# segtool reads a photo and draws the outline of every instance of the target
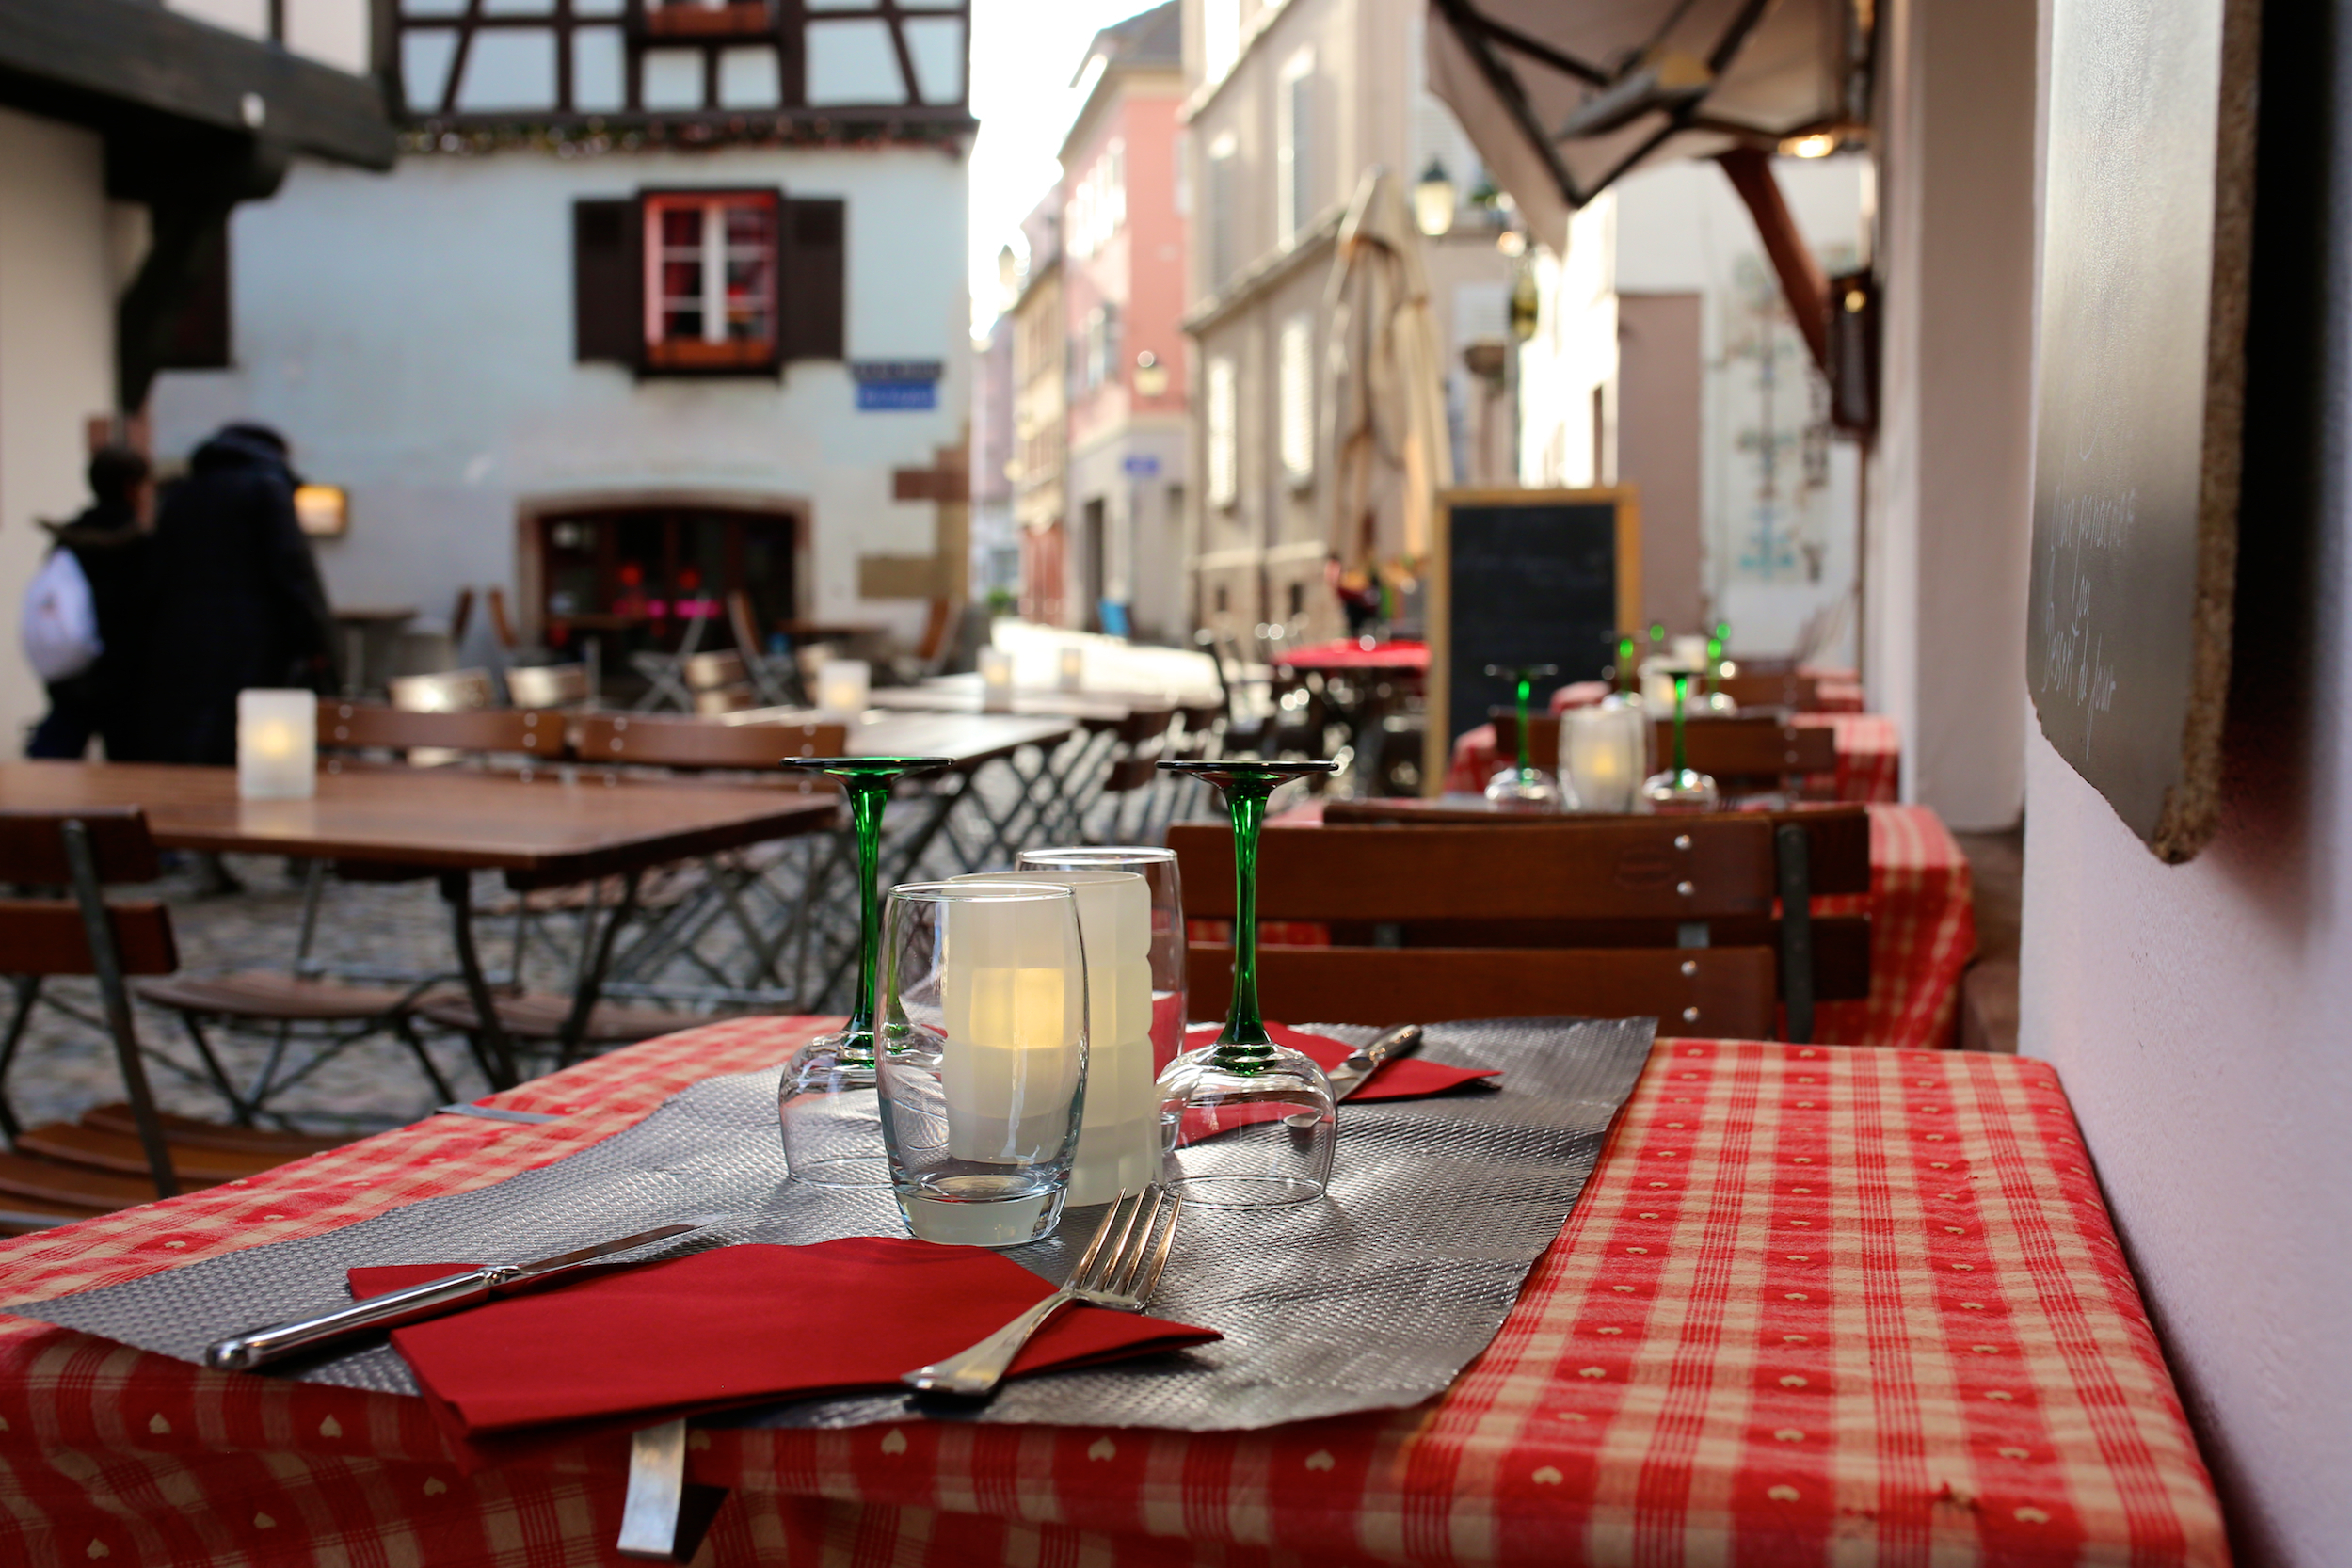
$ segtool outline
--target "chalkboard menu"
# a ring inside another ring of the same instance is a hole
[[[2185,861],[2208,840],[2215,826],[2232,609],[2254,132],[2256,0],[2054,0],[2028,657],[2028,683],[2043,734],[2160,858]]]
[[[1486,666],[1558,665],[1558,673],[1537,684],[1540,698],[1560,684],[1599,678],[1613,659],[1612,632],[1636,626],[1640,613],[1640,521],[1637,491],[1629,487],[1584,490],[1468,490],[1441,493],[1427,585],[1427,626],[1431,655],[1423,791],[1440,793],[1453,739],[1486,721],[1490,707],[1514,699],[1511,681],[1483,674]]]

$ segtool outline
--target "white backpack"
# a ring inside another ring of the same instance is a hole
[[[88,670],[103,651],[89,583],[73,552],[64,547],[53,550],[32,580],[24,600],[21,630],[22,646],[30,663],[44,681],[58,682]]]

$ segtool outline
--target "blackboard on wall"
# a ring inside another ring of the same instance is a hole
[[[2040,725],[2050,743],[2162,859],[2187,860],[2210,837],[2216,824],[2234,586],[2245,328],[2253,180],[2257,0],[2056,0],[2054,4],[2027,677]]]
[[[1581,490],[1494,489],[1444,492],[1439,498],[1427,591],[1426,619],[1431,652],[1423,792],[1441,792],[1453,740],[1487,720],[1489,708],[1514,698],[1510,681],[1483,674],[1486,665],[1557,664],[1560,673],[1538,683],[1539,698],[1561,684],[1598,678],[1615,656],[1610,633],[1637,625],[1640,606],[1639,501],[1634,486]]]

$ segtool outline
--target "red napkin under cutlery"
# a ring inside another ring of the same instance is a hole
[[[567,1423],[652,1420],[794,1397],[897,1386],[900,1374],[955,1353],[995,1331],[1053,1290],[1048,1282],[994,1252],[902,1238],[852,1238],[802,1246],[738,1244],[652,1264],[584,1271],[570,1281],[394,1330],[391,1340],[411,1368],[445,1426],[467,1441]],[[1013,1363],[1013,1377],[1215,1341],[1218,1332],[1150,1317],[1073,1304],[1044,1327]],[[447,1263],[350,1270],[353,1296],[362,1299],[478,1266]]]
[[[1463,1068],[1441,1064],[1417,1056],[1403,1056],[1385,1063],[1348,1098],[1360,1102],[1421,1097],[1447,1092],[1478,1080],[1500,1076],[1500,1069]],[[1274,1042],[1304,1052],[1328,1072],[1341,1064],[1355,1048],[1336,1039],[1270,1021],[1265,1027]],[[1188,1046],[1196,1048],[1213,1041],[1217,1025],[1204,1025],[1197,1028],[1208,1032],[1205,1038],[1188,1039]]]

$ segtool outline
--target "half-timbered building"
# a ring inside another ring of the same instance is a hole
[[[338,601],[416,608],[428,625],[466,588],[504,587],[522,636],[567,649],[600,639],[608,656],[677,643],[682,620],[740,587],[768,629],[812,619],[923,627],[927,601],[961,600],[968,578],[962,451],[968,330],[964,242],[968,7],[946,0],[374,0],[368,35],[372,65],[402,119],[401,155],[389,178],[297,166],[279,201],[234,223],[221,362],[164,376],[154,406],[159,449],[183,450],[225,417],[261,418],[286,431],[308,478],[346,490],[348,526],[319,552]]]

